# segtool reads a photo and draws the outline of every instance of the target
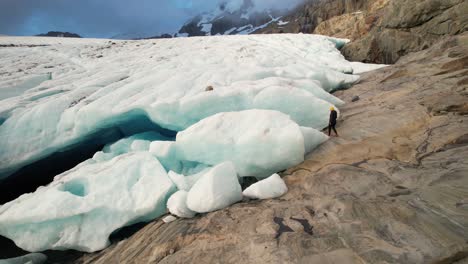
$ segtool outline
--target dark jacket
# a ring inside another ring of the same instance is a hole
[[[330,113],[329,124],[332,125],[336,125],[337,117],[337,112],[334,110],[333,109]]]

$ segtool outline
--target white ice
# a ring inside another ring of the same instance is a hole
[[[187,200],[188,192],[183,190],[180,190],[172,195],[169,199],[167,203],[167,208],[169,209],[170,213],[179,217],[184,218],[191,218],[195,216],[195,212],[191,210],[187,207]]]
[[[282,178],[277,174],[273,174],[273,175],[256,183],[253,184],[243,191],[243,196],[253,199],[267,199],[276,198],[281,196],[287,193],[288,189]]]
[[[238,179],[234,165],[230,162],[227,162],[220,164],[210,170],[201,177],[190,190],[187,197],[187,205],[190,210],[200,213],[205,213],[215,211],[224,208],[241,200],[242,200],[242,191]]]
[[[174,221],[178,219],[172,215],[169,215],[165,217],[161,220],[165,223],[169,223]]]
[[[116,157],[109,161],[81,165],[61,175],[57,176],[54,182],[48,186],[39,188],[35,193],[26,194],[15,200],[0,207],[0,234],[13,240],[19,247],[32,252],[54,249],[58,250],[69,249],[91,252],[103,249],[109,244],[108,238],[111,233],[119,228],[139,222],[151,220],[165,213],[166,209],[166,201],[175,190],[174,185],[157,159],[147,152],[134,152]]]

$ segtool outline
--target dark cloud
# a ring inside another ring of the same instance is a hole
[[[213,9],[221,0],[136,0],[132,1],[126,0],[0,0],[0,34],[13,35],[33,35],[53,30],[74,32],[87,37],[109,37],[119,34],[131,33],[155,35],[168,32],[175,32],[179,29],[180,25],[195,14]],[[275,0],[254,0],[259,7],[270,7],[281,8],[290,7],[300,0],[279,1]]]

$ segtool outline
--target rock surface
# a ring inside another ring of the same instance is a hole
[[[272,25],[255,33],[295,32],[314,33],[354,40],[343,48],[343,53],[349,60],[389,64],[393,64],[401,57],[412,52],[424,50],[428,48],[445,36],[461,34],[468,29],[468,1],[462,0],[418,0],[414,1],[398,0],[325,0],[313,0],[299,7],[282,20],[291,22],[284,26]]]
[[[429,48],[443,36],[460,34],[468,29],[468,1],[460,0],[423,0],[415,1],[393,0],[383,9],[380,17],[376,17],[375,14],[370,13],[365,21],[374,21],[375,26],[370,29],[368,33],[361,38],[345,47],[343,50],[344,55],[353,60],[366,61],[378,63],[394,63],[402,56],[414,51],[418,51]]]
[[[350,18],[356,16],[361,17],[363,11],[368,10],[373,13],[377,13],[381,8],[387,4],[389,0],[317,0],[308,0],[303,4],[292,10],[290,14],[281,20],[290,22],[286,25],[280,26],[273,24],[268,27],[257,31],[256,33],[296,33],[300,32],[305,33],[314,33],[317,27],[327,28],[324,25],[320,26],[321,23],[326,22],[327,23],[334,20],[338,17],[345,15]],[[330,35],[336,30],[334,29],[330,31],[325,32]],[[352,27],[352,25],[348,25],[347,27]],[[344,23],[348,23],[345,20]],[[318,34],[324,34],[322,32]]]
[[[337,128],[341,137],[329,140],[311,153],[305,162],[282,173],[290,191],[280,199],[239,203],[229,208],[189,219],[179,219],[166,225],[160,219],[147,225],[129,238],[101,252],[84,256],[76,263],[185,263],[189,260],[194,263],[435,263],[466,263],[468,255],[468,149],[468,33],[455,37],[451,37],[429,49],[404,57],[395,65],[363,75],[359,84],[336,95],[348,102],[342,109]],[[362,99],[353,103],[349,103],[356,94]]]

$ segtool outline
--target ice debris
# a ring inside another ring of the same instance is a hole
[[[68,249],[91,252],[103,249],[109,244],[108,238],[111,233],[120,228],[134,223],[152,220],[166,212],[166,202],[170,195],[176,190],[174,185],[157,159],[147,152],[137,152],[122,155],[105,162],[86,164],[56,177],[55,181],[48,186],[39,188],[35,193],[26,194],[15,200],[0,207],[0,233],[14,241],[19,247],[32,252],[36,252],[51,249],[59,250]]]
[[[177,218],[171,215],[169,215],[165,217],[161,220],[165,223],[169,223],[174,221],[178,219]]]
[[[205,213],[215,211],[224,208],[241,200],[242,200],[242,192],[235,169],[234,164],[230,162],[225,162],[216,166],[202,176],[188,192],[187,201],[187,205],[190,210],[200,213]]]
[[[173,194],[169,199],[167,203],[167,208],[169,209],[170,213],[179,217],[184,218],[191,218],[195,216],[195,212],[191,210],[187,207],[187,198],[188,192],[186,191],[181,190]]]
[[[253,199],[267,199],[276,198],[281,196],[285,194],[288,190],[288,189],[282,178],[277,174],[273,174],[273,175],[256,183],[255,183],[244,190],[243,193],[244,196]]]

